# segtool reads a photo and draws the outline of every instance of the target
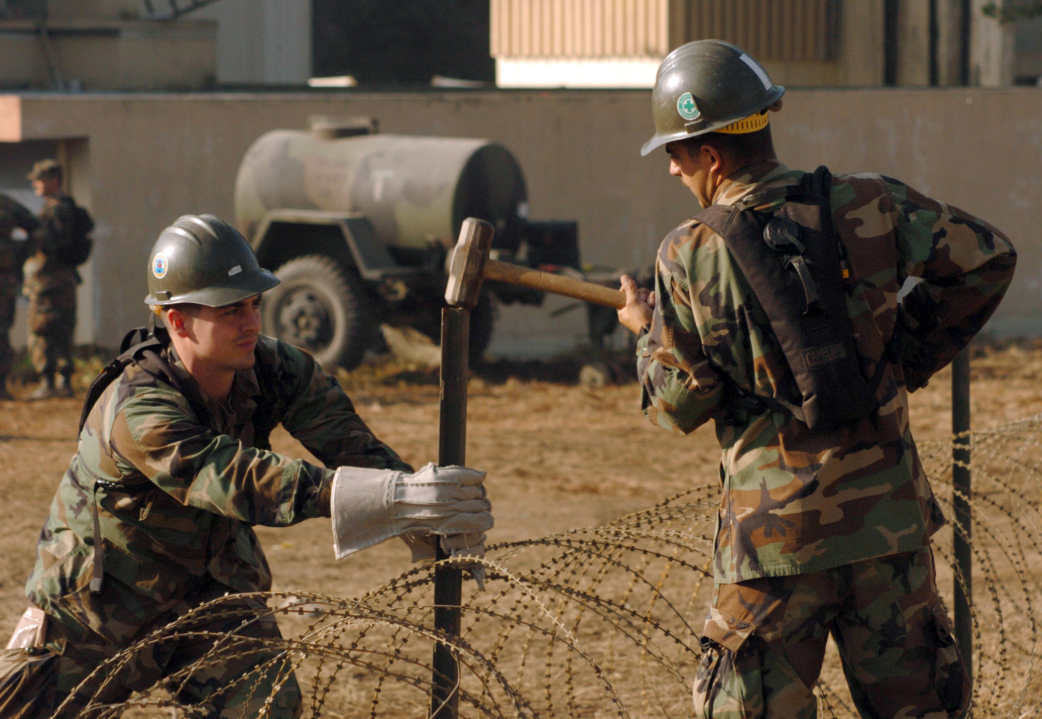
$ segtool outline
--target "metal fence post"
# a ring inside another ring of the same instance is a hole
[[[956,580],[954,588],[954,627],[957,644],[971,678],[973,670],[973,643],[971,610],[972,594],[972,555],[970,549],[972,512],[969,500],[971,488],[970,391],[970,359],[968,346],[952,361],[952,405],[953,459],[952,472],[954,517],[957,526],[963,528],[963,534],[955,531],[953,537],[953,569],[964,578],[964,587]]]
[[[442,310],[442,352],[439,445],[439,465],[465,465],[465,459],[470,309],[449,307]],[[459,668],[457,658],[449,647],[437,642],[434,651],[430,718],[435,719],[455,719],[458,715],[459,685]],[[457,567],[437,566],[435,570],[434,585],[434,628],[454,636],[459,636],[461,625],[462,570]],[[448,557],[438,545],[437,559],[442,560]]]

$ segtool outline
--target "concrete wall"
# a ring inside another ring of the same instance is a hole
[[[641,159],[638,150],[651,131],[647,91],[489,91],[372,95],[350,94],[126,96],[0,96],[0,142],[86,138],[90,178],[73,177],[77,188],[88,182],[90,203],[97,220],[91,312],[81,312],[81,322],[96,321],[92,335],[99,344],[114,345],[125,329],[143,323],[147,253],[159,231],[180,214],[208,212],[231,218],[233,185],[239,161],[252,141],[267,129],[305,126],[309,115],[374,115],[386,133],[484,137],[501,142],[516,155],[526,175],[532,219],[578,219],[584,261],[612,267],[636,266],[651,258],[663,234],[697,210],[694,199],[668,175],[665,153]],[[990,328],[1000,332],[1042,335],[1042,251],[1037,208],[1042,207],[1042,91],[1032,88],[1007,89],[871,90],[791,90],[781,113],[772,116],[779,155],[792,166],[810,169],[822,162],[836,172],[875,171],[901,178],[922,191],[985,217],[1010,234],[1022,257],[1014,286]],[[583,339],[582,311],[551,318],[548,312],[567,303],[553,299],[543,310],[509,309],[498,326],[492,348],[507,353],[550,351]]]
[[[0,21],[0,87],[46,89],[59,86],[58,79],[68,89],[94,91],[135,90],[195,90],[212,86],[215,80],[217,25],[208,21],[180,21],[173,23],[112,19],[75,19],[53,20],[48,23],[48,46],[43,43],[35,22],[28,20]]]

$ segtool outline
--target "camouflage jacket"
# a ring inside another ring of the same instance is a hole
[[[68,195],[60,194],[46,198],[40,216],[39,226],[32,235],[32,249],[33,255],[25,265],[25,282],[24,293],[30,296],[44,294],[52,290],[63,289],[80,283],[80,277],[76,269],[67,265],[61,259],[73,241],[74,211],[73,201]]]
[[[20,276],[23,263],[27,258],[31,243],[27,240],[12,240],[12,233],[15,228],[21,228],[31,237],[40,224],[31,211],[13,199],[4,194],[0,193],[0,273],[9,274]]]
[[[266,591],[271,585],[270,569],[251,525],[288,526],[311,517],[328,516],[333,470],[254,447],[253,416],[262,395],[275,425],[280,424],[328,467],[410,468],[368,429],[339,385],[305,352],[263,336],[255,351],[258,367],[237,373],[226,407],[208,398],[169,347],[167,358],[205,416],[197,416],[185,395],[132,363],[103,393],[89,415],[79,438],[78,450],[60,482],[38,542],[38,560],[25,588],[30,601],[57,617],[70,617],[108,639],[124,638],[215,581],[235,592]],[[94,563],[94,509],[97,504],[104,549],[104,590],[95,596],[88,591]]]
[[[638,371],[642,386],[642,410],[653,423],[686,434],[713,418],[722,450],[721,470],[722,488],[714,562],[717,583],[810,572],[922,547],[945,521],[920,463],[910,429],[907,395],[954,358],[992,315],[1012,278],[1016,255],[1009,241],[993,227],[953,207],[931,200],[900,182],[874,174],[834,175],[830,195],[835,228],[846,248],[852,276],[846,284],[848,309],[863,375],[872,377],[894,332],[901,332],[901,360],[888,365],[877,393],[879,410],[859,421],[828,432],[812,431],[792,416],[740,404],[733,386],[772,398],[792,383],[791,372],[765,313],[720,236],[695,220],[683,223],[665,238],[657,256],[657,303],[650,329],[638,341]],[[714,204],[731,205],[744,196],[779,184],[798,183],[803,174],[771,161],[749,167],[727,179],[713,198]],[[908,276],[922,280],[899,304],[898,292]],[[756,209],[772,209],[783,201]]]

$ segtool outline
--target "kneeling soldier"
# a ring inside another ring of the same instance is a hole
[[[124,352],[91,386],[77,451],[60,483],[38,544],[38,559],[26,591],[32,605],[0,664],[0,717],[48,717],[61,706],[60,717],[75,717],[101,682],[74,692],[78,684],[106,659],[209,599],[270,589],[272,576],[252,525],[287,526],[312,517],[333,517],[335,555],[342,557],[393,536],[403,536],[418,557],[433,556],[436,540],[453,553],[480,555],[492,519],[481,472],[459,467],[413,469],[367,428],[338,384],[305,352],[260,334],[260,295],[280,281],[261,266],[241,234],[215,216],[184,216],[162,232],[149,257],[147,302],[166,325]],[[203,703],[216,715],[256,716],[272,694],[268,717],[298,716],[302,694],[285,661],[264,649],[196,671],[177,688],[177,701]],[[106,687],[94,701],[117,702],[198,660],[213,643],[198,638],[150,645],[105,677]],[[192,631],[239,635],[247,639],[278,640],[280,631],[261,600],[244,595],[241,607],[258,611],[257,621],[215,617]],[[279,423],[329,468],[271,452],[267,435]],[[230,681],[252,673],[249,683]],[[47,620],[37,629],[32,616]]]

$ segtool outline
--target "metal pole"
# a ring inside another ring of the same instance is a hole
[[[938,0],[929,0],[928,15],[928,66],[929,84],[932,88],[938,86],[940,77],[939,68],[939,33]]]
[[[439,463],[441,465],[465,465],[467,395],[470,309],[449,307],[442,310],[441,346],[442,350],[439,445]],[[458,694],[459,668],[457,659],[448,646],[437,642],[434,651],[430,718],[435,719],[455,719],[458,715]],[[434,628],[454,636],[459,636],[461,625],[461,609],[462,570],[456,567],[435,567],[434,588]],[[439,546],[436,559],[441,560],[448,557]]]
[[[959,84],[963,86],[970,86],[970,76],[972,29],[972,0],[961,0],[960,5],[959,36]]]
[[[954,590],[954,626],[957,643],[972,681],[973,643],[971,610],[972,594],[972,556],[970,548],[972,511],[969,501],[971,486],[971,474],[970,465],[971,449],[969,431],[971,426],[970,415],[970,368],[969,349],[965,348],[952,362],[952,431],[955,436],[953,444],[953,503],[956,526],[962,528],[963,532],[955,531],[953,542],[954,568],[964,579],[965,587],[956,580]]]

